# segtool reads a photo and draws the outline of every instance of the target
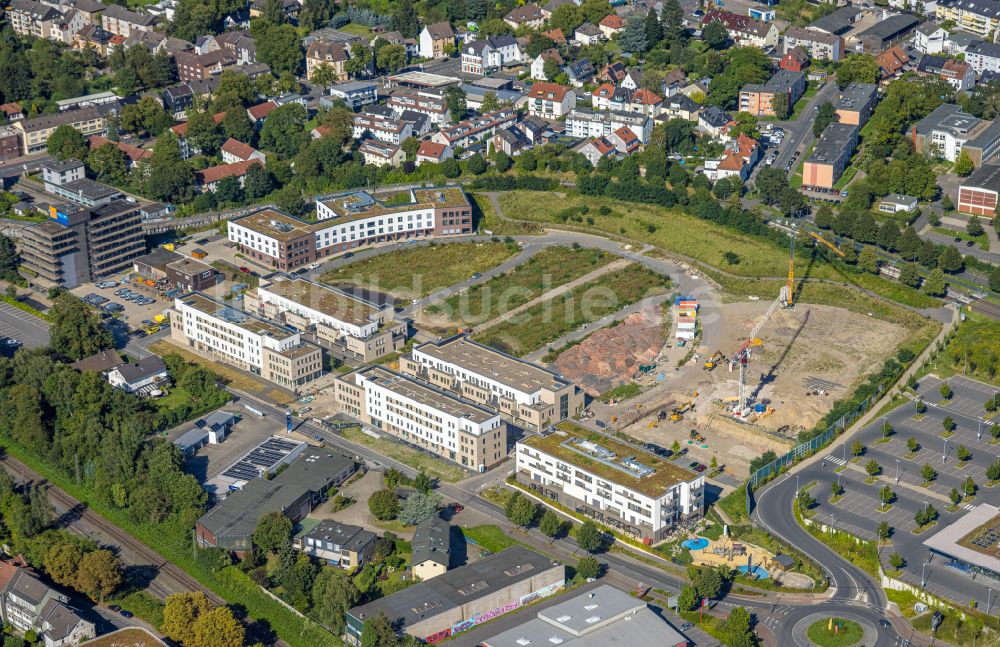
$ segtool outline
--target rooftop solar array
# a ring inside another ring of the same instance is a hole
[[[995,524],[982,530],[971,542],[975,546],[988,550],[996,546],[1000,541],[1000,524]]]
[[[271,437],[259,445],[225,471],[222,476],[235,480],[250,480],[259,477],[272,470],[294,451],[304,443],[275,437]]]

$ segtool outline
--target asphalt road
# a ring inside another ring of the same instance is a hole
[[[805,109],[797,120],[779,122],[775,123],[786,132],[783,148],[773,164],[773,168],[783,169],[792,158],[795,151],[800,151],[800,160],[814,140],[812,129],[816,114],[815,107],[825,101],[834,101],[840,90],[835,82],[828,82],[810,99]],[[793,164],[792,168],[788,172],[789,176],[793,175],[797,164]]]
[[[35,348],[47,345],[49,341],[49,323],[31,314],[17,308],[5,302],[0,302],[0,336],[9,337],[21,341],[26,348]]]

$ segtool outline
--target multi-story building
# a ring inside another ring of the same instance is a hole
[[[959,212],[991,218],[995,217],[1000,193],[1000,165],[994,164],[984,164],[961,183],[956,202]]]
[[[421,378],[440,388],[452,391],[469,400],[497,410],[508,420],[519,427],[537,432],[580,413],[584,403],[583,392],[571,382],[551,371],[478,343],[463,335],[459,335],[440,341],[421,344],[400,359],[400,372]]]
[[[307,532],[295,537],[295,548],[328,564],[347,570],[352,570],[362,566],[370,561],[374,555],[375,545],[378,538],[376,534],[361,527],[324,519]]]
[[[101,25],[103,29],[111,33],[127,38],[134,32],[153,32],[157,22],[156,17],[149,14],[137,13],[118,5],[110,4],[101,15]]]
[[[992,121],[982,120],[963,111],[961,107],[953,104],[942,104],[914,126],[911,132],[912,139],[916,150],[923,152],[932,152],[954,162],[962,152],[966,152],[977,167],[995,157],[1000,151],[1000,120]]]
[[[514,37],[510,35],[502,35],[482,40],[476,40],[464,45],[461,50],[461,59],[462,71],[471,74],[485,75],[505,67],[519,64],[523,61],[520,48]]]
[[[549,82],[535,82],[526,93],[528,111],[529,115],[535,115],[545,118],[557,118],[568,114],[576,104],[576,93],[572,88]]]
[[[171,335],[173,339],[200,352],[253,373],[293,391],[322,375],[322,352],[318,347],[303,341],[299,332],[221,303],[200,292],[196,292],[176,298],[171,320]]]
[[[79,644],[96,637],[95,625],[82,617],[79,611],[69,606],[69,597],[46,585],[25,565],[2,560],[0,564],[0,613],[3,621],[20,632],[34,631],[45,647],[60,647]]]
[[[401,147],[394,144],[369,139],[362,142],[357,151],[362,155],[365,164],[367,164],[379,167],[385,166],[398,167],[405,159],[405,154]]]
[[[919,52],[926,54],[937,54],[945,52],[947,47],[949,32],[933,21],[928,21],[918,26],[915,31],[912,42],[914,49]],[[978,68],[976,72],[981,72]],[[968,55],[966,60],[969,61]]]
[[[547,18],[539,4],[530,3],[516,7],[507,14],[504,19],[512,28],[516,29],[523,26],[533,29],[541,28]]]
[[[142,228],[142,220],[138,204],[117,200],[93,209],[72,205],[50,206],[50,219],[25,228],[23,236],[17,241],[23,267],[27,270],[29,282],[43,288],[60,287],[68,289],[87,282],[104,278],[128,269],[134,259],[145,254],[145,243]]]
[[[935,19],[940,23],[947,22],[953,24],[955,29],[972,33],[982,38],[987,38],[1000,29],[1000,3],[996,0],[939,0],[935,12]]]
[[[502,130],[516,123],[518,117],[516,109],[505,108],[462,121],[452,126],[442,128],[431,137],[431,141],[453,148],[460,147],[466,147],[493,136],[497,131]]]
[[[283,322],[300,330],[311,330],[319,340],[335,346],[339,352],[364,362],[371,362],[387,354],[400,350],[406,342],[407,322],[394,319],[394,311],[391,305],[379,305],[347,292],[300,278],[278,277],[271,281],[262,281],[258,287],[247,292],[243,306],[249,312]]]
[[[976,83],[976,73],[969,63],[942,56],[924,54],[917,65],[917,71],[922,74],[936,77],[952,86],[957,91],[963,91],[971,89]]]
[[[741,89],[739,97],[739,108],[741,112],[747,112],[756,116],[776,116],[776,110],[778,97],[784,97],[785,104],[784,113],[790,112],[795,103],[805,91],[806,85],[806,73],[779,69],[765,84],[748,84]]]
[[[788,53],[796,47],[800,47],[806,50],[811,58],[834,61],[838,61],[845,56],[845,43],[841,36],[813,29],[795,27],[791,27],[784,33],[784,54]]]
[[[743,15],[721,10],[713,10],[706,13],[702,21],[703,26],[715,22],[720,22],[725,26],[730,37],[741,46],[753,46],[761,48],[774,47],[778,45],[779,32],[773,22],[765,22]]]
[[[387,205],[362,190],[317,199],[317,223],[309,223],[271,209],[265,209],[228,222],[228,239],[250,258],[280,271],[287,271],[308,265],[318,259],[376,243],[424,237],[439,237],[472,233],[471,206],[464,192],[459,187],[448,186],[409,190],[409,202]]]
[[[839,119],[839,123],[853,125],[860,127],[865,125],[872,113],[878,97],[878,86],[874,84],[853,83],[844,89],[835,105],[836,112]]]
[[[219,48],[227,51],[237,59],[237,65],[243,65],[252,64],[257,62],[255,41],[249,30],[239,30],[237,31],[228,31],[214,37],[214,41]]]
[[[981,75],[986,72],[1000,73],[1000,45],[994,43],[983,41],[977,41],[968,48],[965,53],[965,61],[974,69],[976,73]]]
[[[442,22],[425,25],[419,36],[419,52],[421,57],[426,58],[440,58],[446,56],[448,48],[453,47],[455,43],[455,34],[451,26],[448,22]]]
[[[35,0],[11,0],[7,13],[8,19],[15,33],[21,35],[47,39],[51,37],[54,25],[63,19],[63,14],[56,9]]]
[[[44,186],[46,192],[74,202],[87,207],[99,207],[123,196],[121,192],[117,189],[86,178],[83,163],[77,160],[69,159],[63,161],[55,160],[42,164]]]
[[[350,58],[348,44],[341,42],[334,43],[316,40],[311,43],[306,52],[307,77],[310,81],[314,78],[316,71],[325,65],[331,70],[334,82],[338,83],[347,81],[349,77],[346,67],[347,62]]]
[[[225,70],[236,66],[238,62],[236,56],[227,50],[219,49],[199,55],[194,51],[184,52],[179,52],[174,55],[179,81],[189,81],[199,79],[206,79],[218,74]]]
[[[405,140],[412,135],[412,128],[410,124],[401,120],[387,117],[374,113],[357,113],[353,119],[353,138],[362,139],[368,136],[383,142],[389,143],[399,146]]]
[[[568,115],[565,123],[567,134],[574,138],[584,139],[601,137],[610,135],[621,128],[626,127],[633,131],[643,145],[647,144],[652,134],[654,124],[653,119],[646,115],[641,113],[621,111],[598,111],[576,108]]]
[[[704,478],[671,461],[606,437],[591,441],[592,432],[569,421],[564,421],[550,434],[533,436],[516,444],[516,479],[542,498],[555,501],[635,538],[655,542],[663,540],[680,522],[697,519],[704,513]]]
[[[335,378],[335,400],[346,413],[383,432],[469,469],[483,471],[503,460],[507,454],[507,428],[497,412],[459,397],[429,384],[403,375],[381,366],[369,366]]]
[[[405,111],[411,111],[427,116],[433,125],[439,126],[450,121],[450,117],[443,91],[435,88],[422,88],[418,89],[403,87],[399,87],[386,101],[386,105],[390,107],[397,115],[401,115]]]
[[[96,134],[105,134],[107,130],[107,115],[116,109],[117,103],[75,110],[71,110],[18,121],[11,125],[22,132],[22,154],[26,155],[45,150],[49,136],[60,126],[69,125],[78,131],[85,137]]]
[[[451,526],[439,516],[435,514],[418,524],[415,529],[411,540],[412,556],[410,562],[413,575],[419,577],[421,581],[426,581],[447,572],[450,566],[451,553],[450,548]]]
[[[803,166],[803,186],[826,188],[832,188],[849,164],[855,148],[857,144],[858,126],[834,122],[828,125],[814,146],[812,154],[806,160]]]
[[[368,81],[349,81],[328,87],[329,96],[341,100],[349,109],[356,110],[365,105],[378,102],[378,87],[374,82]],[[325,100],[321,97],[321,106]]]

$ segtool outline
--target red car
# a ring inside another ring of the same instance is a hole
[[[464,506],[458,503],[454,503],[450,506],[454,513],[459,513],[463,511],[464,510]]]
[[[244,273],[251,273],[251,271],[248,267],[242,266],[238,268],[240,269],[239,270]]]

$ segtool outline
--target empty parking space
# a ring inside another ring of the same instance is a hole
[[[0,336],[19,340],[26,348],[35,348],[47,345],[49,341],[49,323],[29,313],[23,311],[5,302],[0,302]]]

